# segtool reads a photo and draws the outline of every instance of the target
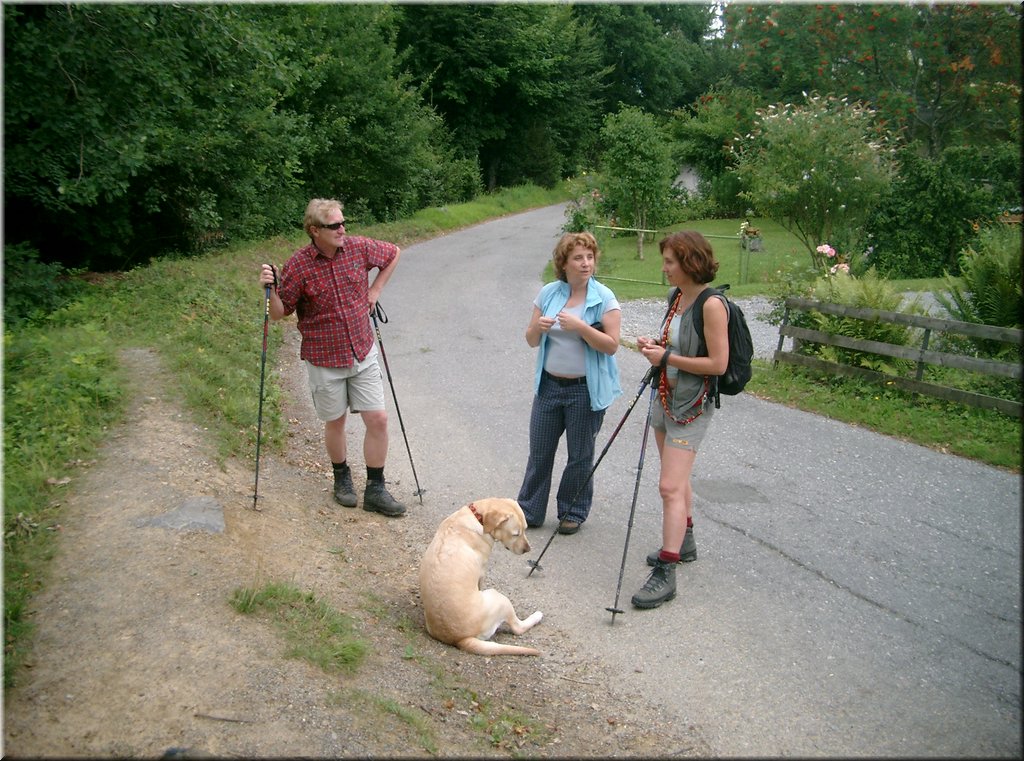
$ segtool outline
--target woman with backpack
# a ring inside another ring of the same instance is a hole
[[[711,380],[725,371],[729,359],[728,310],[725,299],[715,290],[713,298],[702,299],[703,335],[706,351],[702,352],[701,339],[694,325],[693,305],[717,273],[719,265],[707,240],[697,231],[679,231],[661,240],[659,245],[663,261],[662,272],[673,287],[668,311],[657,338],[640,337],[637,344],[646,359],[661,370],[650,422],[653,429],[661,463],[659,490],[663,501],[662,544],[660,551],[648,556],[648,564],[655,566],[643,587],[631,598],[636,608],[655,608],[676,596],[675,568],[678,562],[696,559],[696,547],[692,531],[692,492],[691,475],[698,448],[706,433],[715,409],[711,396]]]

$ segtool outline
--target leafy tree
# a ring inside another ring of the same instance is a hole
[[[934,157],[946,146],[960,142],[982,143],[994,139],[1012,139],[1019,127],[1020,67],[1020,6],[980,4],[729,4],[725,7],[726,42],[735,53],[737,82],[767,94],[770,99],[785,101],[815,89],[869,102],[892,131],[906,134],[906,140],[920,140]]]
[[[842,99],[809,96],[805,106],[773,105],[759,111],[755,129],[749,136],[736,141],[737,158],[736,171],[746,189],[742,194],[761,214],[777,221],[799,239],[810,253],[812,266],[820,273],[825,264],[816,247],[827,242],[840,251],[857,250],[861,243],[862,225],[891,180],[891,164],[885,138],[872,130],[871,110]]]
[[[296,83],[280,107],[306,115],[308,142],[302,156],[304,196],[313,197],[341,197],[351,218],[366,222],[390,220],[432,204],[466,199],[479,191],[480,183],[476,163],[458,161],[441,117],[424,105],[409,76],[401,73],[395,45],[399,19],[394,8],[382,4],[261,6],[258,17],[275,29],[282,42],[278,49],[297,64]],[[315,48],[309,45],[310,38],[322,41]]]
[[[679,4],[673,3],[637,4],[586,3],[574,6],[575,16],[591,26],[600,43],[604,64],[611,69],[608,89],[605,93],[602,112],[612,113],[622,104],[638,107],[653,113],[664,113],[688,104],[707,88],[711,74],[705,37],[712,19],[712,4]]]
[[[301,118],[272,109],[279,92],[292,80],[292,72],[272,55],[272,38],[246,21],[241,8],[233,6],[92,5],[5,6],[5,202],[8,240],[34,240],[43,258],[123,268],[169,248],[194,248],[230,238],[266,234],[294,216],[289,191],[298,186],[298,157],[303,141]]]
[[[669,122],[670,132],[673,138],[673,155],[677,166],[693,166],[698,174],[701,193],[712,200],[715,211],[741,216],[745,201],[738,196],[741,189],[736,175],[728,170],[734,168],[736,157],[733,147],[734,140],[750,132],[753,128],[759,100],[757,94],[742,88],[716,87],[703,94],[692,106],[674,112]]]
[[[431,203],[469,197],[480,187],[476,164],[457,158],[444,125],[401,74],[394,51],[395,11],[391,6],[351,5],[70,5],[4,6],[6,239],[33,243],[44,260],[118,270],[172,250],[192,251],[238,239],[256,238],[295,228],[310,195],[338,196],[350,203],[353,218],[386,219]]]
[[[556,174],[572,172],[588,148],[588,140],[599,128],[598,106],[603,74],[595,39],[574,18],[568,6],[529,4],[461,5],[410,5],[401,7],[402,19],[397,38],[400,52],[427,100],[444,118],[461,156],[479,160],[487,189],[531,179],[549,185]],[[522,154],[526,146],[533,156]]]
[[[635,107],[624,107],[616,113],[606,116],[601,134],[604,147],[603,160],[603,172],[606,178],[605,202],[615,213],[622,225],[639,229],[650,229],[661,223],[665,212],[670,207],[671,187],[676,173],[667,142],[653,116]],[[637,233],[637,256],[643,260],[643,233]]]
[[[882,195],[867,223],[873,250],[868,258],[881,274],[894,278],[915,278],[938,277],[946,270],[957,272],[959,253],[974,237],[974,226],[986,217],[996,216],[987,194],[970,176],[958,175],[953,166],[942,157],[931,159],[920,156],[909,147],[899,153],[898,175],[889,190]]]

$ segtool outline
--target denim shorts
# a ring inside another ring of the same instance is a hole
[[[348,368],[336,368],[322,367],[306,362],[309,387],[314,408],[319,419],[326,422],[335,420],[345,415],[349,408],[355,413],[381,410],[385,409],[382,374],[378,361],[378,353],[375,346],[365,359]]]

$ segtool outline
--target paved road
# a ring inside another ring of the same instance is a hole
[[[595,476],[596,502],[591,518],[574,537],[556,536],[543,561],[544,570],[528,578],[525,560],[496,549],[488,580],[512,598],[522,615],[541,608],[546,618],[527,638],[545,650],[544,658],[608,669],[620,694],[643,694],[663,704],[675,721],[693,727],[720,756],[1018,756],[1021,751],[1020,477],[745,395],[724,400],[695,472],[695,520],[700,559],[678,569],[680,596],[655,611],[635,611],[628,600],[646,577],[645,554],[661,543],[657,453],[651,438],[645,459],[618,605],[626,612],[610,621],[626,538],[648,397],[643,395]],[[428,532],[451,510],[479,496],[516,496],[526,461],[535,354],[522,337],[543,270],[564,219],[559,206],[505,218],[407,248],[385,295],[384,344],[425,500],[403,523]],[[602,448],[637,392],[646,362],[625,348],[618,353],[625,395],[611,407],[597,445]],[[388,477],[401,479],[402,492],[413,480],[396,417]],[[535,558],[554,528],[553,495],[547,525],[529,532]]]

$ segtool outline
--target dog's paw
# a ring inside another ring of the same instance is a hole
[[[536,611],[527,618],[523,623],[528,627],[532,627],[539,623],[542,619],[543,615],[541,611]]]

